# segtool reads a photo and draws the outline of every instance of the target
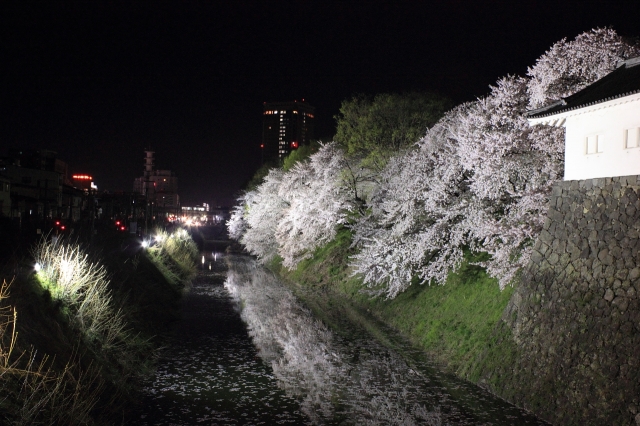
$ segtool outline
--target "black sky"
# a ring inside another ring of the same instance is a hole
[[[522,74],[553,43],[564,37],[571,38],[592,28],[610,26],[625,36],[639,37],[640,1],[412,1],[186,1],[84,1],[3,2],[0,8],[1,77],[0,84],[0,155],[12,147],[53,149],[70,164],[71,171],[91,173],[101,189],[130,190],[134,178],[142,174],[143,149],[150,144],[156,152],[157,166],[177,172],[183,204],[207,203],[227,205],[259,165],[262,102],[303,99],[317,107],[316,137],[331,137],[340,103],[354,94],[424,90],[438,92],[460,103],[488,93],[488,86],[506,74]]]

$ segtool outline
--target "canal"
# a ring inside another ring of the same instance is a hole
[[[145,385],[134,418],[126,424],[149,425],[267,425],[283,424],[312,425],[543,425],[541,421],[475,386],[440,372],[409,347],[400,349],[379,343],[362,327],[347,320],[331,321],[331,327],[316,318],[279,279],[246,256],[223,256],[219,253],[207,252],[198,275],[183,302],[183,315],[168,346],[163,350],[156,374]]]

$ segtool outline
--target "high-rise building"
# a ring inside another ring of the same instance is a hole
[[[263,114],[263,134],[261,147],[263,158],[263,162],[269,160],[277,159],[281,161],[292,151],[303,145],[307,145],[313,137],[315,108],[307,103],[298,101],[286,102],[265,102]]]
[[[176,215],[179,210],[180,204],[178,192],[178,179],[172,171],[168,170],[155,170],[154,151],[149,149],[145,151],[144,175],[135,179],[133,185],[133,192],[143,194],[149,203],[153,206],[155,212],[162,216]]]

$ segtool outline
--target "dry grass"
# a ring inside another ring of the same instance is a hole
[[[79,245],[62,241],[54,242],[43,239],[36,247],[34,251],[34,257],[39,267],[36,277],[43,287],[49,291],[53,299],[62,301],[69,309],[72,322],[89,341],[99,341],[101,346],[106,350],[114,349],[128,339],[127,325],[122,310],[114,308],[109,286],[106,270],[103,266],[89,260],[89,256],[84,252]]]
[[[198,247],[183,228],[170,234],[162,230],[156,230],[154,240],[155,244],[149,248],[148,252],[153,262],[168,280],[177,285],[184,284],[192,279],[195,275],[197,271],[196,263],[198,255]]]
[[[40,265],[36,277],[42,286],[49,291],[53,299],[61,301],[73,327],[79,331],[86,344],[92,349],[97,356],[104,358],[107,362],[118,366],[118,373],[113,377],[114,381],[123,385],[130,379],[144,375],[146,369],[145,360],[153,357],[150,341],[141,338],[131,332],[126,316],[121,307],[116,307],[111,293],[109,281],[105,267],[91,261],[79,245],[63,241],[54,242],[43,239],[34,249],[34,259]]]
[[[90,368],[83,370],[75,363],[69,361],[62,371],[55,371],[52,367],[53,363],[47,355],[37,358],[37,351],[17,351],[18,334],[16,330],[17,312],[14,307],[8,304],[10,284],[3,280],[0,290],[0,393],[0,420],[4,423],[18,425],[57,424],[91,424],[90,413],[98,400],[102,385],[98,368]]]

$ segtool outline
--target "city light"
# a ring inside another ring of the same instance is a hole
[[[141,244],[143,248],[147,248],[149,246],[149,242],[147,241],[142,241],[142,243]]]
[[[38,272],[40,271],[42,267],[41,267],[40,263],[36,262],[34,266],[34,269],[37,273]]]
[[[87,175],[72,175],[73,179],[80,180],[92,180],[93,178],[91,176]]]

